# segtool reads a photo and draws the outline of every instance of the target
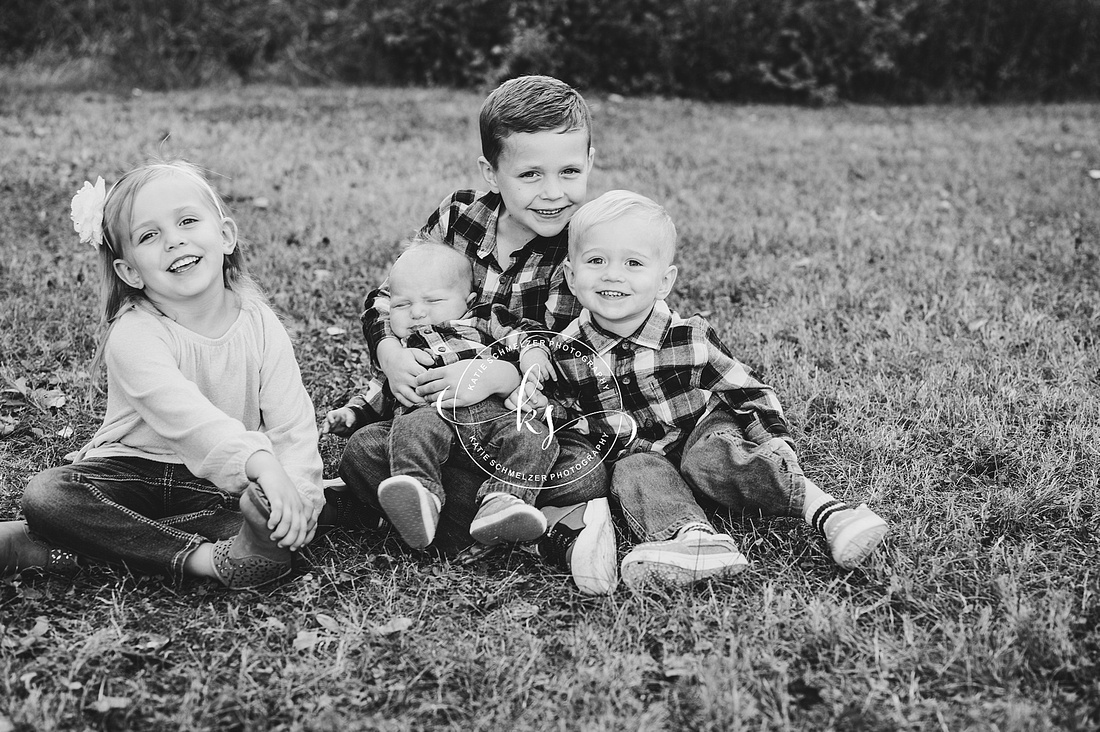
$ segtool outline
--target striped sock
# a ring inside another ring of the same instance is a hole
[[[803,511],[803,517],[807,524],[823,535],[824,527],[827,520],[837,512],[848,508],[845,503],[834,498],[823,490],[812,481],[807,478],[805,482],[806,493]]]

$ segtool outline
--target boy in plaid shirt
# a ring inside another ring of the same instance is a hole
[[[583,206],[571,221],[567,281],[584,309],[548,346],[554,358],[556,387],[569,417],[586,421],[589,432],[616,438],[619,449],[613,452],[612,493],[620,502],[628,525],[641,541],[622,559],[621,579],[632,587],[654,579],[679,585],[734,574],[748,565],[733,538],[714,529],[698,500],[704,499],[732,509],[753,509],[769,514],[801,516],[825,537],[835,561],[844,568],[854,567],[872,553],[886,535],[887,524],[864,504],[853,509],[831,497],[802,474],[780,404],[771,388],[754,379],[749,369],[733,358],[703,317],[679,318],[664,302],[675,281],[676,228],[665,210],[650,199],[625,191],[612,191]]]
[[[488,476],[476,494],[480,505],[469,529],[474,540],[486,545],[533,541],[541,537],[547,528],[545,516],[532,505],[560,451],[544,425],[536,421],[521,425],[497,395],[466,405],[460,393],[444,392],[438,404],[397,404],[383,377],[374,376],[365,390],[343,407],[328,413],[322,430],[347,437],[366,422],[392,418],[389,435],[390,477],[382,481],[376,491],[380,507],[410,548],[424,549],[434,541],[440,511],[446,499],[441,480],[441,469],[456,441]],[[390,329],[406,348],[417,348],[432,354],[437,366],[464,363],[471,371],[471,378],[479,378],[472,359],[491,359],[519,351],[524,330],[541,330],[541,324],[518,319],[500,305],[474,305],[473,270],[464,254],[438,241],[416,240],[397,259],[390,270]]]
[[[526,76],[504,82],[485,99],[478,117],[483,151],[478,164],[489,191],[460,190],[447,198],[429,218],[422,232],[436,236],[465,255],[473,266],[478,302],[501,304],[517,316],[560,330],[580,311],[564,280],[568,220],[585,200],[593,158],[590,112],[581,95],[559,80],[543,76]],[[566,430],[555,435],[560,452],[551,475],[570,475],[569,481],[549,479],[534,499],[548,520],[548,530],[537,546],[539,554],[568,568],[581,591],[591,594],[611,593],[617,583],[615,539],[607,503],[608,482],[605,466],[589,459],[593,449],[581,435]],[[368,294],[361,322],[371,351],[395,398],[405,406],[433,401],[441,393],[457,393],[469,368],[462,364],[435,367],[426,351],[402,347],[392,332],[390,295],[385,286]],[[476,493],[485,476],[458,450],[453,450],[442,474],[448,498],[439,519],[435,545],[448,554],[469,546],[471,518],[478,508]],[[389,422],[376,422],[356,431],[349,439],[340,462],[339,474],[358,503],[376,503],[375,490],[389,474]],[[519,385],[519,375],[512,363],[487,363],[471,394],[471,402],[492,394],[507,396]],[[347,502],[347,493],[327,493],[335,506]]]

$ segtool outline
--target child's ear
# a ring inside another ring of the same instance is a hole
[[[221,223],[221,231],[223,239],[223,253],[227,255],[231,254],[234,250],[237,244],[238,230],[235,222],[232,218],[224,217]]]
[[[116,273],[123,282],[134,289],[140,290],[144,288],[144,283],[139,273],[123,259],[115,259],[113,263],[114,269]]]
[[[574,285],[575,273],[572,267],[571,260],[567,258],[564,262],[565,279],[570,291],[576,295]]]
[[[588,154],[588,170],[591,171],[593,166],[595,149],[594,147],[590,147]]]
[[[674,284],[678,271],[676,265],[669,265],[663,274],[657,294],[657,298],[663,300],[669,295]]]
[[[493,166],[483,155],[478,158],[479,168],[491,191],[495,193],[499,192],[499,187],[497,181],[496,172]]]

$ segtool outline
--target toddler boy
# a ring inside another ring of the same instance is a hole
[[[571,220],[567,280],[584,310],[551,344],[560,392],[571,416],[584,417],[592,432],[616,436],[623,445],[613,463],[611,488],[631,529],[641,541],[622,560],[621,577],[631,587],[653,579],[679,585],[735,574],[748,564],[733,538],[714,529],[698,500],[705,499],[734,510],[753,509],[769,514],[800,516],[825,537],[836,564],[850,569],[868,557],[887,534],[887,524],[864,504],[852,509],[826,493],[802,473],[780,404],[771,388],[754,379],[748,368],[733,358],[703,317],[680,318],[663,302],[674,285],[676,230],[666,211],[650,199],[625,191],[610,191],[582,207]]]

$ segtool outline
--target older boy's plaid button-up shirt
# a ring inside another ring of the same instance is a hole
[[[438,324],[417,326],[412,334],[403,340],[405,347],[422,349],[433,355],[435,367],[446,366],[463,360],[496,357],[514,361],[518,356],[525,331],[542,330],[541,324],[519,318],[502,306],[486,304],[474,307],[461,319]],[[380,372],[373,376],[361,393],[353,397],[347,405],[356,411],[356,425],[392,417],[397,403],[386,384],[384,377]]]
[[[497,193],[459,190],[446,199],[430,217],[421,232],[437,237],[465,253],[473,265],[478,303],[499,304],[522,318],[538,322],[556,333],[578,316],[580,307],[565,281],[564,261],[567,254],[567,228],[553,237],[537,237],[513,254],[510,265],[502,270],[496,258],[497,223],[501,208],[501,197]],[[389,288],[385,284],[367,295],[361,320],[372,355],[382,339],[393,335],[389,325]]]
[[[749,368],[733,357],[704,318],[698,315],[684,320],[671,311],[664,302],[658,301],[649,317],[635,334],[623,339],[598,328],[587,309],[552,341],[551,350],[561,381],[547,384],[551,398],[566,409],[566,419],[584,417],[590,434],[616,435],[619,410],[631,415],[637,428],[636,438],[611,456],[649,451],[679,460],[684,443],[700,419],[715,408],[726,408],[747,433],[760,433],[760,427],[773,436],[789,439],[789,430],[774,390],[754,378]]]

